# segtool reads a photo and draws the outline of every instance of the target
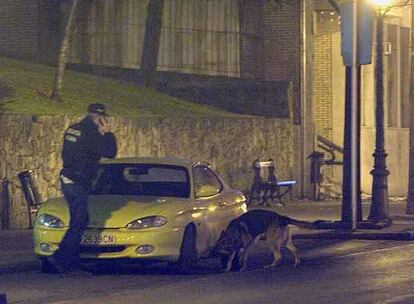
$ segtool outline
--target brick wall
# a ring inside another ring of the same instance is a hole
[[[264,72],[267,79],[276,80],[284,80],[288,77],[294,80],[298,80],[300,64],[300,35],[301,31],[300,24],[300,1],[292,0],[290,4],[279,4],[274,1],[266,1],[264,6],[263,17],[264,50],[265,64],[265,68]]]
[[[15,56],[17,57],[30,58],[37,54],[38,28],[38,2],[33,0],[1,0],[0,9],[0,53]]]
[[[253,79],[258,78],[263,78],[263,41],[262,24],[263,8],[259,1],[241,0],[239,5],[240,43],[240,76],[243,78],[249,78]]]
[[[287,2],[279,3],[276,1],[265,1],[263,8],[262,30],[264,42],[263,44],[264,66],[264,76],[266,80],[287,81],[291,81],[293,85],[293,118],[295,124],[300,124],[300,105],[301,91],[300,87],[301,45],[301,5],[299,0],[293,0],[288,3]]]
[[[316,36],[314,39],[314,75],[313,90],[314,112],[314,119],[317,133],[329,139],[332,139],[333,133],[332,127],[333,123],[332,118],[332,72],[332,38],[331,34],[326,34],[324,35]]]

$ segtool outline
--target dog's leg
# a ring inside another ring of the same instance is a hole
[[[227,263],[225,271],[228,272],[230,272],[232,267],[233,261],[235,257],[236,253],[236,251],[234,251],[229,257]]]
[[[273,260],[272,264],[265,266],[265,268],[275,268],[278,264],[280,261],[282,257],[281,252],[281,248],[279,244],[276,244],[278,245],[272,247],[272,249],[274,257],[274,262]]]
[[[294,266],[294,267],[298,266],[301,262],[300,257],[298,253],[298,251],[294,244],[292,243],[294,242],[289,242],[286,246],[292,253],[293,254],[295,259]]]
[[[245,271],[247,267],[247,261],[249,254],[250,250],[253,246],[254,242],[252,242],[245,248],[241,251],[239,262],[240,264],[240,272]]]
[[[299,265],[301,261],[300,262],[300,257],[298,251],[298,250],[294,244],[293,243],[292,238],[292,234],[290,230],[290,228],[287,233],[288,233],[288,238],[286,242],[286,246],[292,253],[293,254],[295,259],[294,266],[295,267]]]

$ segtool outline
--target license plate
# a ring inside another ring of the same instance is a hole
[[[84,234],[82,237],[81,243],[87,245],[109,245],[114,244],[116,243],[116,239],[115,236],[106,234]]]

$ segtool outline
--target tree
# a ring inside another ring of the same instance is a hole
[[[76,14],[79,0],[73,0],[71,7],[70,13],[68,19],[65,29],[64,35],[61,46],[58,59],[58,64],[57,71],[55,77],[53,89],[50,99],[57,101],[61,99],[61,93],[63,85],[63,76],[65,71],[67,59],[67,54],[74,27],[74,18]]]
[[[340,13],[339,8],[339,6],[336,0],[328,0],[328,1],[330,4],[338,14]]]
[[[158,55],[161,36],[162,21],[162,17],[164,1],[162,0],[150,0],[148,4],[144,40],[143,49],[141,61],[141,68],[144,84],[144,86],[148,87],[154,85],[154,75],[157,67],[158,59]]]

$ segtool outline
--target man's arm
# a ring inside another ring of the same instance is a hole
[[[103,135],[99,136],[100,138],[100,142],[97,146],[98,148],[98,152],[102,157],[109,158],[113,158],[116,156],[117,150],[117,146],[115,137],[113,133],[112,132],[108,132]]]
[[[98,122],[98,131],[96,135],[91,137],[91,143],[92,149],[102,157],[109,158],[115,158],[117,151],[117,147],[116,140],[114,134],[110,130],[109,124],[103,119]]]

